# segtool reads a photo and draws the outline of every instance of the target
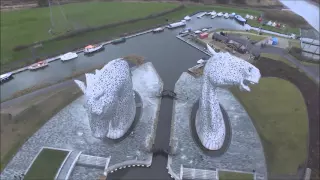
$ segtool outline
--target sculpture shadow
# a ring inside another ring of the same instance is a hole
[[[223,117],[226,129],[226,133],[224,142],[222,146],[219,150],[210,150],[204,147],[202,144],[196,131],[195,123],[197,111],[199,108],[199,101],[197,101],[194,105],[192,109],[190,121],[190,130],[193,140],[196,144],[201,150],[205,154],[208,156],[215,157],[220,156],[226,152],[230,145],[232,136],[230,122],[229,117],[227,114],[227,113],[220,103],[219,105],[222,112]]]
[[[136,110],[136,114],[135,115],[134,120],[127,132],[120,138],[116,139],[112,139],[106,138],[104,140],[105,142],[114,143],[119,143],[131,135],[131,134],[138,123],[140,119],[141,115],[142,108],[142,101],[141,97],[138,92],[134,91],[135,95]],[[137,104],[141,104],[141,105],[138,106]]]

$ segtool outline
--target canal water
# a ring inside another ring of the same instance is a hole
[[[178,79],[182,72],[195,65],[197,60],[207,55],[176,38],[176,34],[183,29],[179,28],[174,30],[165,30],[164,32],[155,34],[151,33],[128,39],[125,43],[116,45],[106,45],[104,51],[95,54],[89,57],[83,55],[83,53],[78,54],[78,58],[64,63],[59,60],[50,63],[48,68],[32,72],[26,71],[14,75],[14,79],[1,85],[1,100],[7,99],[15,93],[15,92],[41,84],[48,83],[54,83],[65,78],[70,76],[74,73],[81,71],[89,70],[100,65],[105,64],[111,60],[128,55],[134,54],[145,57],[146,61],[152,62],[164,82],[164,89],[173,89],[175,83]],[[234,20],[221,18],[212,19],[208,16],[205,16],[200,19],[195,18],[196,14],[189,23],[188,21],[186,25],[194,30],[210,26],[216,29],[221,28],[238,30],[242,30],[245,28]]]

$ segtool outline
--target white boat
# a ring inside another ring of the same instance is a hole
[[[158,33],[164,31],[164,28],[160,27],[158,28],[156,28],[151,31],[154,33]]]
[[[201,59],[196,62],[199,64],[204,64],[208,61],[206,60]]]
[[[217,15],[218,17],[222,17],[223,15],[222,11],[221,13],[220,11]]]
[[[69,52],[65,54],[60,56],[61,61],[66,61],[74,59],[78,57],[77,53],[71,52]]]
[[[102,45],[89,45],[85,47],[84,50],[84,54],[89,54],[95,52],[100,51],[104,49],[104,46]]]
[[[200,14],[196,17],[199,18],[203,17],[203,16],[207,13],[205,12]]]
[[[40,61],[28,67],[29,70],[35,70],[47,67],[48,65],[49,64],[45,61]]]
[[[204,28],[200,31],[205,32],[209,30],[206,28]]]
[[[213,19],[218,16],[217,15],[217,14],[210,17]]]
[[[235,18],[240,24],[244,25],[245,24],[247,20],[243,18],[243,17],[239,15],[235,15]]]
[[[186,16],[185,15],[184,20],[188,21],[192,19],[191,18],[190,16]]]
[[[234,18],[236,14],[235,13],[231,13],[229,16],[230,18]]]
[[[181,20],[182,23],[186,23],[186,20]]]
[[[1,83],[11,79],[13,76],[12,77],[13,73],[10,72],[5,74],[0,75],[0,81]]]
[[[205,16],[206,15],[211,15],[211,12],[206,12]]]
[[[193,32],[196,34],[199,34],[203,32],[199,30],[197,30]]]
[[[168,25],[167,27],[170,29],[171,29],[184,26],[187,24],[185,23],[180,21],[180,22],[173,23]]]
[[[191,33],[191,28],[186,28],[178,33],[181,35],[188,34],[190,31]]]
[[[248,18],[252,20],[255,18],[252,16],[252,15]]]
[[[267,25],[272,26],[272,21],[268,21],[267,24]]]
[[[274,27],[278,24],[275,22],[273,22],[272,25]]]
[[[212,11],[210,15],[213,16],[217,14],[215,11]]]
[[[250,18],[250,15],[246,14],[245,18],[248,19]]]
[[[229,18],[229,14],[227,13],[225,13],[224,15],[224,19],[225,17],[226,19]]]

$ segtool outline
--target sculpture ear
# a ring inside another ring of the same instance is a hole
[[[74,81],[82,91],[84,94],[86,90],[85,84],[83,82],[78,80],[74,80]]]
[[[95,81],[95,76],[97,76],[89,73],[86,73],[85,75],[86,79],[86,83],[88,87],[92,86],[93,85]]]
[[[207,49],[211,54],[212,55],[216,54],[217,53],[213,50],[215,49],[212,49],[207,43]]]

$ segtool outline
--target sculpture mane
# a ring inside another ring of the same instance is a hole
[[[250,91],[249,83],[254,84],[258,83],[261,76],[259,70],[254,66],[246,61],[234,56],[227,53],[216,53],[211,47],[207,45],[208,50],[212,54],[211,58],[207,61],[204,69],[202,90],[199,103],[199,108],[196,117],[196,130],[199,138],[204,147],[210,150],[217,150],[221,148],[224,142],[226,130],[224,121],[217,96],[217,92],[216,91],[218,87],[223,88],[234,86],[239,86],[240,90]]]
[[[76,80],[75,81],[84,94],[85,102],[84,106],[88,113],[90,126],[93,136],[100,138],[118,139],[124,135],[130,127],[134,120],[136,108],[132,81],[129,66],[127,62],[121,59],[117,59],[111,61],[100,70],[96,70],[94,74],[85,74],[87,87],[83,82]]]

